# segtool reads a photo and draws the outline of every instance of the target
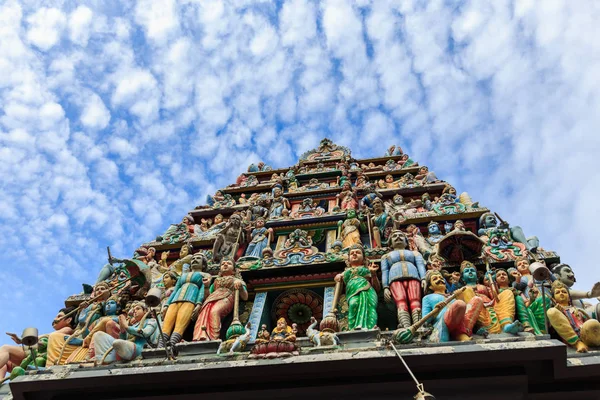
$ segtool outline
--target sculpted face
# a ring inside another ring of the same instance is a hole
[[[496,272],[496,281],[500,287],[504,287],[508,286],[509,280],[508,274],[504,271],[502,270],[500,270]]]
[[[223,222],[223,216],[221,214],[217,214],[219,215],[215,216],[214,222],[215,224],[219,224],[219,223]]]
[[[343,187],[342,185],[343,189],[344,190],[351,190],[351,184],[348,182],[344,182]]]
[[[266,222],[262,219],[258,219],[256,222],[256,227],[259,228],[260,228],[264,227],[265,223]]]
[[[56,316],[52,323],[52,327],[56,330],[59,330],[66,327],[70,325],[72,318],[67,318],[64,320],[59,320],[65,316],[65,313],[61,311]]]
[[[179,258],[182,258],[186,257],[189,253],[189,249],[187,245],[183,245],[181,249],[180,248]]]
[[[277,321],[277,328],[283,330],[285,330],[287,327],[287,323],[284,318],[283,320],[282,318]]]
[[[110,299],[105,303],[104,307],[104,311],[105,315],[116,315],[118,307],[117,303],[114,299]]]
[[[402,205],[403,203],[403,197],[400,195],[398,194],[393,197],[393,203],[396,205]]]
[[[428,231],[430,235],[438,235],[441,233],[439,225],[436,223],[434,223],[428,226]]]
[[[351,249],[348,257],[351,265],[359,265],[363,264],[364,257],[363,252],[361,249]]]
[[[406,236],[403,232],[399,230],[394,230],[396,231],[392,231],[390,238],[391,244],[394,249],[404,249],[407,247],[408,243]]]
[[[495,227],[497,225],[497,221],[496,217],[492,214],[487,214],[484,220],[484,227],[487,228]]]
[[[431,276],[430,281],[430,289],[435,292],[445,292],[446,288],[446,282],[444,278],[441,274],[442,273],[436,273]]]
[[[393,176],[388,174],[387,176],[386,174],[385,181],[387,183],[393,183]]]
[[[464,269],[461,276],[463,280],[465,283],[469,283],[471,284],[476,283],[477,279],[477,271],[475,267],[473,266],[468,266],[464,268]]]
[[[166,273],[167,274],[164,274],[162,279],[164,284],[165,288],[169,288],[174,286],[175,282],[173,278],[172,278],[170,274]]]
[[[558,275],[558,279],[568,287],[572,287],[576,280],[574,273],[571,268],[572,267],[567,266],[562,268],[561,269]]]
[[[93,297],[100,297],[100,300],[105,301],[103,300],[107,300],[110,295],[110,291],[106,285],[98,285],[94,288],[93,293]]]
[[[279,188],[275,188],[274,193],[275,196],[277,197],[282,195],[282,190]]]
[[[220,272],[225,275],[230,274],[228,275],[233,274],[234,268],[233,262],[230,260],[223,260],[220,265]]]
[[[558,303],[564,306],[564,305],[568,305],[569,301],[569,296],[568,289],[563,287],[559,287],[554,290],[553,298],[556,300],[557,304]]]
[[[522,259],[518,261],[516,266],[519,273],[521,273],[521,275],[529,275],[530,273],[529,268],[530,264],[528,260],[526,259]]]
[[[460,220],[457,220],[454,225],[454,229],[463,231],[466,230],[464,223]]]
[[[144,308],[138,305],[136,305],[133,309],[133,317],[136,321],[140,321],[143,317],[145,313],[145,312]]]
[[[347,213],[347,218],[356,218],[356,211],[353,209],[349,209]]]

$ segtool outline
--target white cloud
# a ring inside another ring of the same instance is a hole
[[[66,17],[63,12],[56,8],[49,8],[43,7],[38,10],[32,15],[28,17],[29,29],[27,33],[27,37],[30,42],[41,50],[47,51],[57,44],[61,37],[63,31],[66,25]]]
[[[69,16],[69,35],[71,40],[75,43],[82,46],[87,46],[90,34],[90,29],[92,24],[93,14],[91,9],[85,6],[78,6]]]
[[[81,116],[81,121],[84,126],[94,129],[104,129],[108,124],[110,120],[110,113],[102,100],[97,94],[91,93],[86,102]]]

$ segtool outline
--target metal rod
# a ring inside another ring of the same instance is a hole
[[[164,340],[163,333],[159,318],[158,317],[154,308],[151,308],[152,313],[157,323],[157,328],[159,331],[160,338],[164,343],[164,347],[167,359],[175,359],[174,353],[170,348],[171,345],[170,340]]]
[[[547,316],[547,309],[545,291],[545,281],[541,283],[542,292],[542,296],[544,315],[544,319],[546,334],[549,334],[549,330]]]
[[[395,346],[392,340],[390,343],[395,352],[414,381],[419,391],[422,392],[423,388],[423,386],[417,379],[406,362],[405,361]]]

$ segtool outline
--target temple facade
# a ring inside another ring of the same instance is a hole
[[[338,398],[350,396],[384,399],[434,398],[439,399],[557,399],[576,394],[578,399],[599,399],[600,325],[594,299],[600,295],[600,284],[590,284],[589,291],[574,290],[574,271],[542,243],[454,187],[394,145],[378,158],[354,159],[349,149],[323,138],[319,147],[302,155],[295,166],[277,169],[260,162],[250,165],[234,183],[218,191],[159,236],[139,246],[130,258],[116,258],[109,252],[108,264],[100,265],[96,282],[68,299],[54,320],[52,334],[22,334],[22,353],[5,345],[0,350],[12,355],[1,367],[10,383],[0,387],[0,395],[22,399],[103,398],[196,398],[200,394],[216,398]]]

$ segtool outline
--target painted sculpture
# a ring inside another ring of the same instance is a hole
[[[248,297],[248,292],[245,284],[235,267],[234,262],[230,259],[226,258],[221,260],[220,265],[219,274],[214,280],[210,288],[210,293],[204,302],[198,316],[194,329],[193,340],[198,341],[215,340],[219,339],[220,335],[222,319],[232,312],[234,307],[234,300],[235,293],[239,293],[239,298],[245,301]]]
[[[269,246],[272,240],[273,236],[273,230],[270,228],[265,228],[265,218],[259,217],[255,222],[256,226],[253,230],[249,225],[246,229],[249,231],[249,243],[246,249],[245,256],[249,257],[253,257],[262,258],[262,254],[264,249]]]
[[[547,311],[547,316],[550,324],[566,344],[575,348],[577,352],[587,352],[590,347],[600,347],[600,322],[595,319],[591,319],[585,312],[578,308],[571,305],[568,287],[558,280],[552,284],[552,298],[555,305]]]
[[[359,329],[373,329],[377,323],[377,305],[378,299],[377,292],[380,288],[380,284],[376,274],[378,267],[374,264],[368,264],[368,260],[365,258],[364,249],[361,245],[354,245],[349,248],[348,258],[344,272],[335,276],[335,281],[339,283],[343,283],[346,289],[345,293],[348,306],[348,326],[350,330]]]
[[[348,210],[346,218],[343,222],[339,220],[338,224],[340,227],[340,238],[342,242],[342,247],[347,248],[355,244],[362,244],[360,233],[361,223],[357,216],[356,211],[353,209]]]
[[[213,246],[213,263],[219,263],[224,258],[233,258],[238,249],[241,240],[243,240],[242,235],[242,217],[238,214],[233,214],[223,229],[218,233]]]
[[[600,283],[595,283],[589,291],[576,290],[572,288],[576,281],[575,275],[572,269],[569,265],[560,263],[553,266],[552,272],[557,278],[560,281],[569,289],[569,295],[574,306],[586,311],[591,318],[600,319],[600,312],[599,303],[593,304],[583,302],[584,299],[589,299],[598,298],[600,295]]]
[[[203,300],[205,296],[205,289],[210,281],[209,276],[203,274],[208,262],[201,252],[198,256],[194,257],[191,263],[191,270],[181,275],[177,282],[171,295],[165,304],[167,308],[166,314],[162,326],[163,333],[162,338],[165,342],[169,341],[173,346],[180,342],[187,327],[193,318],[198,315]]]
[[[385,301],[389,303],[394,301],[397,308],[398,328],[408,328],[411,324],[421,319],[421,292],[422,282],[425,278],[426,273],[424,260],[420,254],[412,251],[408,250],[408,239],[405,233],[399,230],[396,230],[391,233],[390,240],[390,245],[393,250],[385,255],[381,260],[382,280]]]

